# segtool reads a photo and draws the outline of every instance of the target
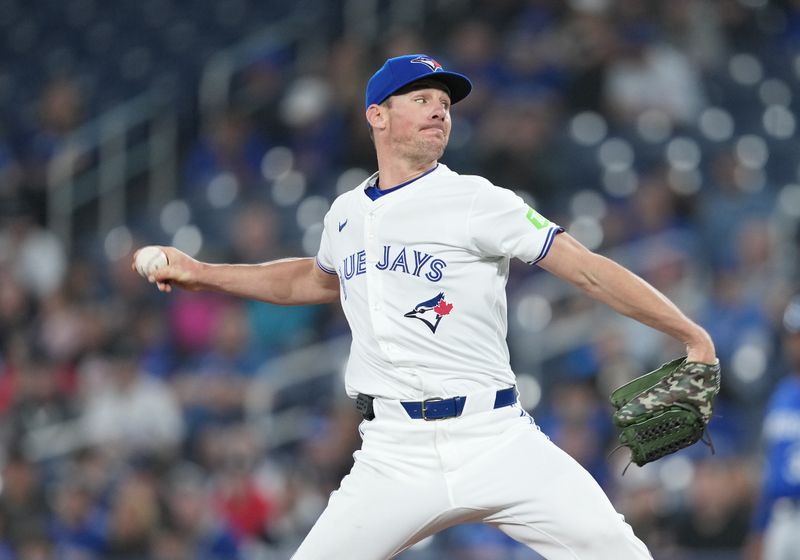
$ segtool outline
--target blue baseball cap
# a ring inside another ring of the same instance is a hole
[[[367,108],[373,104],[379,104],[403,87],[421,79],[431,79],[441,82],[448,88],[450,93],[451,103],[455,103],[465,98],[471,92],[472,84],[466,76],[453,72],[445,71],[440,63],[429,56],[422,54],[411,54],[388,59],[384,64],[370,79],[367,85],[365,99]]]

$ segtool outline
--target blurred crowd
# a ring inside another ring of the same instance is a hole
[[[606,398],[611,388],[680,354],[680,345],[601,309],[573,290],[556,286],[542,271],[515,262],[509,287],[509,345],[525,403],[545,432],[594,474],[658,560],[753,559],[754,525],[764,463],[761,430],[765,407],[776,384],[800,368],[800,357],[786,350],[793,335],[783,325],[784,310],[798,288],[797,250],[800,196],[796,118],[800,88],[800,2],[793,0],[456,0],[416,5],[424,17],[408,16],[397,2],[377,31],[363,38],[342,1],[343,17],[332,19],[309,50],[274,49],[240,72],[228,108],[211,116],[183,110],[178,197],[155,214],[143,211],[128,218],[128,238],[60,239],[46,226],[47,168],[74,130],[96,114],[83,93],[87,81],[59,71],[24,96],[31,102],[23,112],[3,111],[0,130],[0,560],[288,559],[351,464],[360,419],[342,390],[339,354],[319,360],[326,375],[291,385],[283,356],[348,335],[338,306],[286,308],[203,293],[160,294],[130,270],[131,253],[140,245],[167,242],[210,261],[253,262],[317,252],[322,217],[336,194],[355,186],[376,168],[363,114],[363,90],[369,75],[389,56],[423,51],[474,80],[473,94],[453,110],[453,134],[443,162],[461,173],[477,173],[516,191],[592,249],[611,255],[659,288],[710,331],[722,362],[723,386],[710,428],[716,454],[700,444],[644,468],[628,468],[624,450],[609,456],[616,443]],[[472,525],[451,529],[403,554],[402,558],[538,559],[494,530]],[[294,410],[295,436],[278,438],[271,429],[271,411]],[[273,379],[282,388],[269,395],[269,407],[253,415],[247,398]],[[0,2],[0,25],[8,25],[15,1]],[[226,2],[234,13],[248,2]]]

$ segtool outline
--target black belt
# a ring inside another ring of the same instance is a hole
[[[461,416],[467,397],[462,396],[447,398],[433,398],[422,401],[402,402],[400,403],[412,419],[436,420]],[[512,405],[516,402],[516,387],[512,387],[496,391],[494,409]],[[373,401],[374,397],[367,395],[359,394],[356,403],[356,408],[366,420],[374,419]]]

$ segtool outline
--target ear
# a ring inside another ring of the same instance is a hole
[[[366,118],[373,130],[383,130],[386,126],[386,107],[372,103],[366,110]]]

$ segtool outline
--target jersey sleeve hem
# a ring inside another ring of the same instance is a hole
[[[318,257],[315,260],[315,261],[319,269],[328,274],[333,275],[337,275],[337,273],[334,269],[330,268],[329,268],[321,263]]]
[[[558,226],[554,227],[551,227],[548,232],[545,241],[541,250],[537,257],[533,260],[527,263],[530,265],[533,265],[542,260],[548,253],[551,247],[556,235],[565,231],[563,227]]]

